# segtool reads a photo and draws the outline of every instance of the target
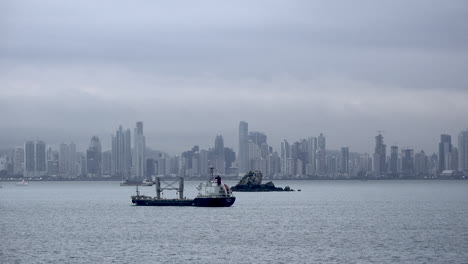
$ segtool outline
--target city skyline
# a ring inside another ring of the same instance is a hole
[[[239,121],[237,149],[225,147],[223,136],[217,133],[213,144],[205,149],[195,142],[192,148],[176,155],[169,154],[146,147],[146,138],[143,132],[143,121],[136,121],[132,144],[130,128],[125,131],[120,124],[115,135],[111,135],[112,148],[108,150],[102,148],[101,141],[98,136],[93,135],[86,152],[78,152],[74,142],[60,144],[59,149],[53,149],[44,140],[25,141],[24,148],[17,148],[9,154],[1,156],[1,170],[8,175],[23,175],[27,177],[53,176],[67,179],[78,178],[107,178],[111,177],[140,179],[152,177],[156,175],[174,175],[196,177],[206,175],[208,166],[214,166],[221,175],[242,175],[249,171],[260,171],[268,178],[292,177],[301,179],[328,178],[341,178],[348,179],[363,177],[383,178],[446,177],[459,176],[468,171],[468,143],[468,129],[460,131],[458,135],[458,142],[454,142],[451,135],[441,134],[438,153],[428,153],[410,146],[391,145],[388,149],[381,130],[377,132],[373,154],[351,151],[347,145],[338,150],[327,148],[327,137],[323,134],[296,139],[290,143],[286,139],[280,142],[280,148],[276,149],[268,139],[268,134],[260,131],[249,131],[249,122]]]

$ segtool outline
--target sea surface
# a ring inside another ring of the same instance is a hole
[[[136,187],[120,187],[118,182],[31,182],[29,186],[21,187],[5,182],[0,190],[0,263],[468,263],[468,181],[275,181],[276,186],[289,186],[302,192],[248,193],[236,193],[237,200],[231,208],[164,207],[139,207],[131,205],[130,196],[134,194]],[[185,181],[186,197],[193,198],[196,194],[195,187],[199,182]],[[140,187],[141,194],[154,195],[154,187]],[[164,197],[171,198],[176,196],[175,192],[166,191]]]

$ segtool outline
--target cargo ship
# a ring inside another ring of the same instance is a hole
[[[174,183],[169,183],[167,187],[161,187],[161,180],[157,177],[155,182],[156,186],[156,197],[140,195],[137,185],[136,195],[131,197],[133,205],[140,206],[186,206],[209,207],[229,207],[233,205],[236,199],[229,187],[225,184],[223,184],[220,176],[218,175],[214,178],[214,169],[210,166],[210,179],[205,183],[201,183],[197,186],[198,194],[196,198],[190,199],[185,198],[183,194],[184,186],[184,180],[182,177],[178,180],[179,184],[179,187],[173,187]],[[165,199],[160,197],[163,190],[174,190],[178,191],[179,197],[178,199]]]

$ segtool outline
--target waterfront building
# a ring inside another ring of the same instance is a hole
[[[112,159],[112,155],[111,151],[104,151],[106,152],[102,152],[101,163],[101,175],[104,176],[111,176]]]
[[[315,137],[309,137],[307,141],[308,141],[307,147],[307,159],[308,157],[307,165],[306,174],[309,176],[315,175],[316,171],[316,159],[317,159],[316,155],[317,149],[317,138]]]
[[[132,162],[131,145],[131,133],[130,129],[123,130],[121,124],[113,137],[112,135],[112,148],[111,171],[111,175],[115,175],[124,178],[129,178],[131,175]]]
[[[214,159],[215,167],[218,173],[222,175],[226,174],[225,173],[225,158],[224,147],[224,143],[222,135],[217,135],[215,139],[214,155]]]
[[[59,175],[63,177],[63,176],[67,176],[68,172],[68,164],[69,166],[68,157],[68,153],[69,153],[68,149],[68,145],[64,143],[61,143],[59,147]]]
[[[440,138],[439,149],[439,156],[438,154],[439,164],[438,169],[440,174],[443,170],[447,170],[450,169],[450,154],[452,151],[452,149],[451,136],[446,134],[442,134]]]
[[[427,156],[423,150],[421,150],[421,152],[416,154],[415,157],[415,171],[416,175],[420,176],[424,176],[428,175],[429,171],[429,160]]]
[[[384,176],[386,173],[386,145],[385,145],[383,140],[383,136],[379,133],[380,134],[375,137],[375,150],[373,156],[373,175],[376,177]]]
[[[143,178],[145,174],[144,172],[145,168],[146,158],[146,146],[145,137],[143,133],[143,121],[142,123],[141,121],[136,123],[136,127],[134,131],[134,154],[133,158],[134,174],[136,178]]]
[[[13,164],[14,164],[13,173],[16,175],[20,175],[24,173],[24,158],[25,160],[24,148],[16,148],[14,153]]]
[[[342,147],[341,150],[340,167],[340,173],[345,175],[349,175],[349,147]]]
[[[68,170],[68,175],[71,177],[76,177],[78,169],[77,168],[77,161],[76,146],[73,141],[68,146],[67,164]]]
[[[414,164],[415,166],[414,159],[414,150],[412,149],[403,149],[402,152],[402,173],[406,176],[410,176],[414,175]]]
[[[100,141],[98,137],[96,136],[91,137],[91,141],[86,153],[86,168],[87,176],[92,178],[101,176],[102,163],[102,150]]]
[[[458,155],[459,153],[458,169],[461,171],[468,171],[468,128],[467,130],[460,132],[459,136],[458,137]]]
[[[248,123],[244,121],[241,121],[239,125],[239,148],[238,157],[239,173],[242,174],[247,173],[249,170],[249,159],[250,161],[249,154],[249,140]]]
[[[389,173],[394,177],[396,177],[397,176],[399,172],[398,167],[398,161],[399,157],[398,150],[398,146],[391,146],[390,158],[389,163]]]

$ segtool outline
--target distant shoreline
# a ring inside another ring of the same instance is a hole
[[[405,178],[397,179],[385,178],[380,179],[264,179],[271,181],[443,181],[464,180],[468,180],[468,178],[429,178],[425,179],[417,178]],[[25,181],[34,182],[121,182],[121,180],[113,179],[24,179]],[[17,182],[23,180],[23,178],[18,178],[14,179],[0,179],[0,182]],[[206,180],[205,178],[185,178],[186,181],[195,181]],[[177,178],[160,178],[163,180],[174,180]],[[240,179],[229,179],[228,177],[227,181],[237,181]]]

